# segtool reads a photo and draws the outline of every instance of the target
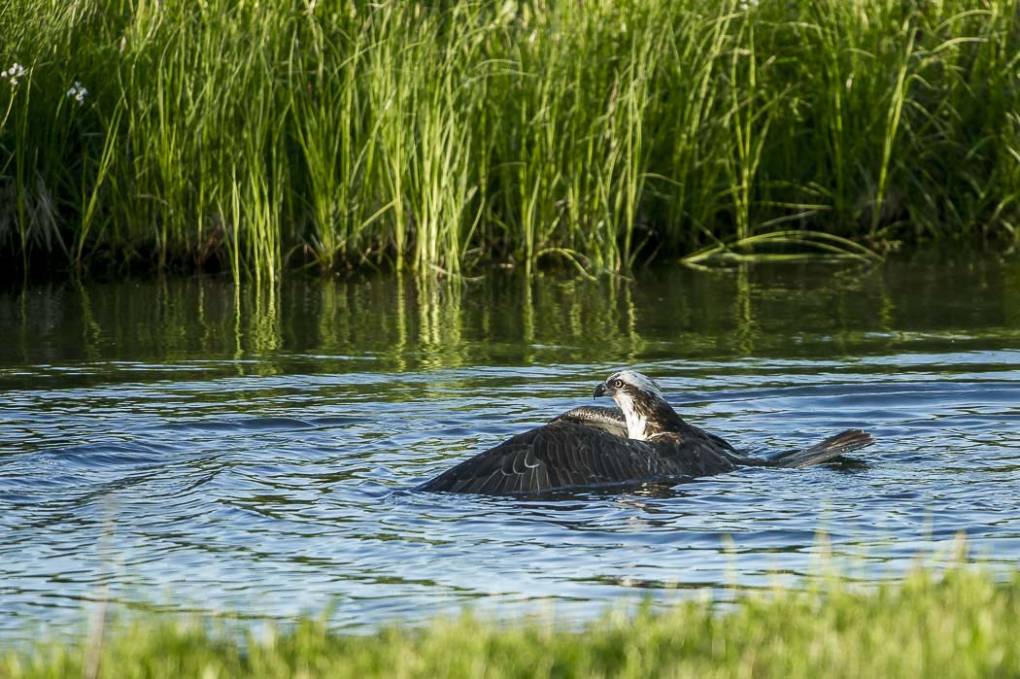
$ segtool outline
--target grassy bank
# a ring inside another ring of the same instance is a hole
[[[249,638],[243,643],[198,624],[183,626],[143,619],[109,628],[100,644],[96,635],[72,644],[38,645],[28,652],[0,654],[0,674],[7,677],[106,676],[110,677],[459,676],[521,677],[570,676],[742,676],[809,677],[1020,676],[1020,576],[1001,584],[984,575],[956,571],[939,582],[923,574],[868,594],[852,593],[843,585],[831,584],[809,594],[781,591],[742,600],[731,611],[719,612],[706,603],[689,603],[666,613],[610,614],[579,632],[535,623],[501,627],[469,617],[433,624],[419,631],[393,629],[363,637],[340,636],[311,621],[290,630]]]
[[[894,2],[887,0],[681,0],[367,2],[330,0],[255,2],[248,0],[7,0],[0,11],[0,252],[23,267],[96,266],[220,267],[273,280],[287,266],[387,266],[460,271],[482,263],[512,261],[526,268],[552,260],[595,270],[624,268],[647,257],[685,254],[715,241],[793,227],[871,241],[936,239],[948,236],[1016,238],[1020,219],[1020,18],[1013,0]]]

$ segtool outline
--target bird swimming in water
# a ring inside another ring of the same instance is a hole
[[[684,421],[669,404],[654,381],[637,371],[625,370],[615,373],[595,388],[594,397],[611,396],[618,407],[581,406],[562,414],[546,424],[514,436],[496,446],[462,462],[419,486],[418,490],[495,495],[533,495],[561,491],[634,486],[643,483],[679,482],[686,479],[730,472],[742,466],[797,468],[823,463],[874,443],[869,433],[856,429],[846,430],[811,447],[768,458],[749,457],[738,452],[727,441]]]

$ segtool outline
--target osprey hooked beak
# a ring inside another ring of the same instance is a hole
[[[609,396],[611,397],[615,395],[616,391],[613,385],[602,382],[595,389],[593,395],[594,398],[605,396]]]

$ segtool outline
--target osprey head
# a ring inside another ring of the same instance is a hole
[[[657,397],[664,400],[660,388],[652,379],[641,373],[630,370],[623,370],[613,374],[595,389],[594,396],[598,397],[607,395],[617,399],[617,394],[626,393],[634,395],[642,393]]]
[[[657,434],[669,431],[676,431],[681,422],[680,418],[666,401],[658,385],[650,378],[638,372],[630,370],[623,370],[613,374],[595,389],[594,397],[607,396],[612,397],[623,413],[627,424],[629,438],[641,440],[645,440]]]

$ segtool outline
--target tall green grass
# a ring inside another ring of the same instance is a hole
[[[954,237],[1018,239],[1020,223],[1020,15],[1013,0],[894,2],[887,0],[677,0],[369,2],[365,0],[7,0],[0,8],[0,70],[20,62],[28,71],[16,84],[0,79],[0,250],[20,265],[218,267],[272,281],[288,266],[383,266],[457,272],[495,261],[529,268],[554,261],[589,271],[622,270],[654,256],[682,255],[726,240],[752,238],[777,230],[807,230],[874,243]],[[82,104],[66,94],[77,80],[90,91]]]
[[[307,621],[291,629],[276,629],[241,640],[203,624],[178,624],[142,616],[68,643],[36,644],[29,649],[0,651],[0,675],[14,679],[45,677],[397,677],[784,677],[1007,677],[1020,675],[1020,578],[998,584],[989,577],[957,570],[941,581],[923,573],[868,595],[837,582],[809,593],[779,590],[756,597],[742,597],[730,610],[721,612],[706,602],[688,603],[664,613],[611,614],[579,631],[535,621],[504,627],[469,617],[433,623],[420,630],[395,628],[364,636],[346,636],[333,633],[320,623]]]

